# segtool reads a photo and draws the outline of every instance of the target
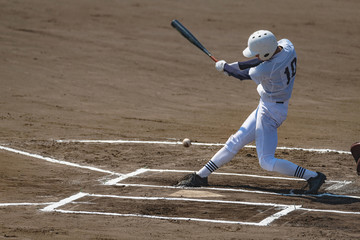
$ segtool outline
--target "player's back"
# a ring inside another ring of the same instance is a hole
[[[297,58],[295,50],[293,45],[288,39],[283,39],[278,41],[278,45],[282,47],[282,50],[271,58],[270,60],[266,61],[254,68],[250,69],[249,73],[252,79],[259,84],[258,87],[258,91],[263,100],[275,102],[276,101],[286,101],[290,99],[294,82],[296,71],[296,64]]]

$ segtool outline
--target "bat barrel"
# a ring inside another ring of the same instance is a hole
[[[201,50],[210,57],[213,61],[217,62],[217,61],[211,54],[196,38],[190,31],[177,20],[175,19],[176,20],[172,20],[171,25],[173,27],[187,39],[193,44]]]

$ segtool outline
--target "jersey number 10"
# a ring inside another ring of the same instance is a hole
[[[287,82],[287,86],[290,82],[291,78],[293,78],[296,74],[296,66],[297,58],[295,57],[291,62],[290,68],[291,66],[291,71],[290,73],[289,67],[286,67],[284,74],[285,73],[286,75],[288,80]]]

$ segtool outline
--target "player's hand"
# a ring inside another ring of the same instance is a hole
[[[219,60],[221,61],[217,61],[215,64],[215,69],[216,67],[217,71],[222,72],[224,71],[224,67],[226,63],[227,62],[223,60]]]

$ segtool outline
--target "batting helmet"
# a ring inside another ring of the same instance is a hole
[[[243,52],[244,56],[249,58],[258,55],[261,60],[267,60],[271,58],[275,52],[278,46],[276,38],[272,32],[265,30],[260,30],[255,32],[249,37],[248,42],[248,46]]]

